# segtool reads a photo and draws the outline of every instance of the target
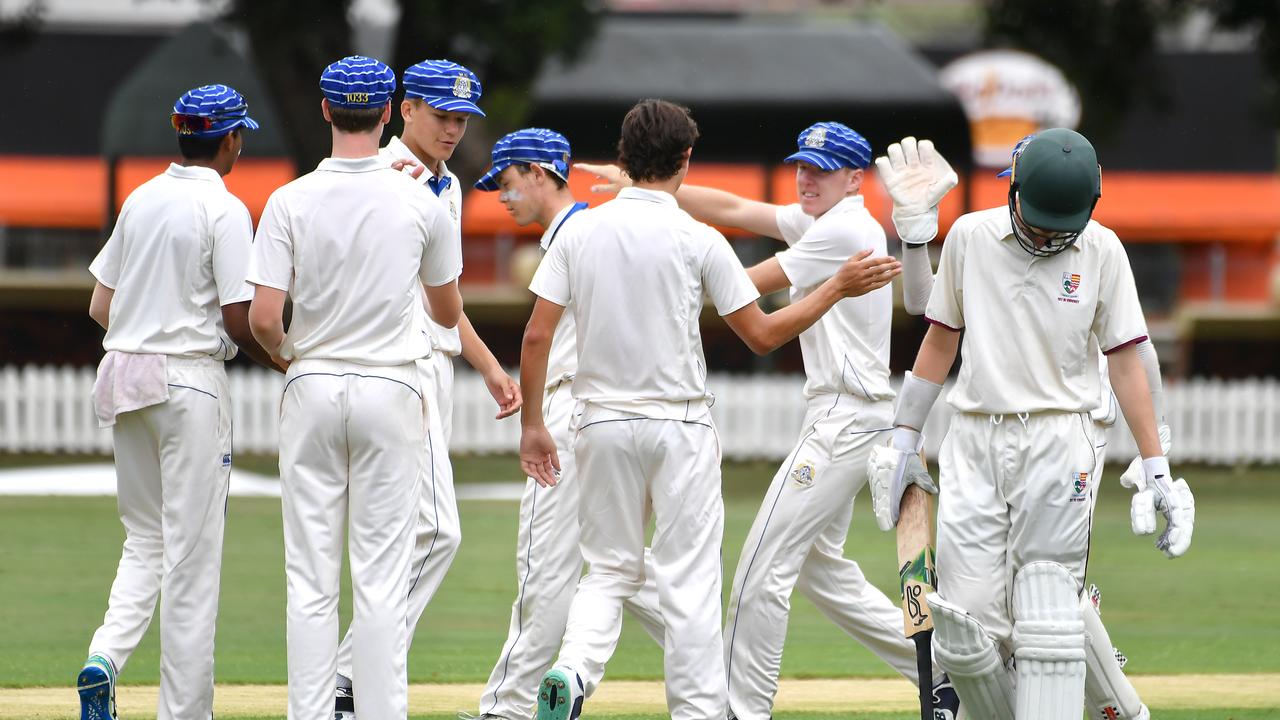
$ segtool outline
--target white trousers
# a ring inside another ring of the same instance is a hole
[[[1010,610],[1013,577],[1022,566],[1035,560],[1061,563],[1081,585],[1084,579],[1089,543],[1096,461],[1095,426],[1087,413],[1051,413],[996,416],[956,413],[940,452],[937,569],[940,595],[977,619],[1007,656],[1011,651],[1012,620]]]
[[[419,440],[426,452],[426,466],[420,477],[421,487],[417,497],[410,564],[408,573],[406,623],[407,641],[411,646],[418,621],[443,581],[461,543],[461,530],[448,447],[451,428],[453,381],[453,358],[437,350],[432,356],[416,362],[419,381],[426,394],[430,408],[426,434]],[[338,673],[349,679],[353,677],[352,628],[348,629],[339,647]]]
[[[588,405],[583,412],[575,442],[580,500],[581,552],[589,567],[571,604],[564,641],[557,663],[581,675],[588,697],[598,685],[619,638],[624,603],[642,588],[647,578],[644,557],[646,524],[651,510],[657,522],[652,541],[653,569],[664,627],[664,674],[668,708],[674,720],[724,720],[727,709],[721,626],[721,574],[720,549],[724,535],[719,442],[708,412],[689,422],[649,419],[637,415],[608,411]]]
[[[226,507],[232,453],[230,400],[227,381],[221,360],[167,358],[169,401],[119,415],[113,428],[119,515],[127,533],[103,624],[94,634],[88,653],[105,655],[122,671],[147,629],[159,597],[161,659],[158,716],[159,720],[207,720],[212,714],[214,679],[214,641]]]
[[[335,361],[303,359],[289,368],[281,409],[281,470],[287,588],[288,720],[328,720],[332,719],[337,661],[339,585],[345,529],[353,591],[352,650],[357,717],[392,720],[407,717],[407,638],[405,634],[407,579],[420,475],[425,471],[424,437],[427,411],[416,366],[375,367]]]
[[[579,546],[579,482],[570,425],[575,404],[571,392],[571,381],[562,381],[547,391],[544,397],[544,420],[555,440],[561,464],[561,475],[555,487],[543,488],[530,478],[521,501],[516,556],[517,595],[512,607],[508,636],[480,699],[480,714],[496,715],[511,720],[533,719],[539,680],[549,670],[564,637],[570,607],[582,573],[583,556]],[[659,644],[664,642],[665,629],[662,622],[651,554],[645,551],[645,584],[634,596],[624,600],[624,606]]]
[[[801,437],[775,475],[748,536],[737,564],[725,627],[725,655],[731,712],[740,720],[767,720],[771,715],[786,634],[792,590],[797,588],[830,620],[912,682],[918,683],[914,644],[904,637],[901,608],[867,580],[856,562],[843,556],[855,496],[867,481],[866,460],[873,446],[884,442],[892,425],[892,403],[871,403],[843,394],[810,398]]]

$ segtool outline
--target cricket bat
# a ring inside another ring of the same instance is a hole
[[[896,535],[905,637],[913,639],[916,648],[921,714],[922,720],[933,720],[933,712],[931,639],[933,627],[932,615],[925,596],[935,589],[933,513],[931,496],[915,484],[907,488],[901,500]]]

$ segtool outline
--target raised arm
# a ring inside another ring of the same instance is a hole
[[[958,178],[943,156],[937,152],[931,141],[908,137],[887,147],[886,155],[875,160],[882,183],[893,200],[892,216],[897,234],[902,241],[904,307],[910,315],[924,315],[934,281],[927,245],[936,236],[938,228],[938,206],[942,199],[958,182]]]

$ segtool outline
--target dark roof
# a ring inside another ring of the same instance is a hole
[[[240,32],[209,23],[195,23],[167,39],[121,84],[108,103],[102,120],[101,153],[108,156],[167,156],[176,153],[175,134],[168,119],[175,100],[188,90],[205,84],[221,83],[232,86],[245,97],[249,106],[249,113],[261,126],[245,144],[245,156],[289,156],[289,150],[280,131],[279,117],[265,87],[247,55],[247,43]]]
[[[841,19],[749,18],[641,18],[624,16],[605,19],[590,44],[572,64],[552,60],[536,80],[531,124],[558,128],[573,140],[576,155],[611,153],[623,114],[639,98],[659,97],[689,105],[702,130],[698,156],[777,161],[794,143],[799,132],[813,122],[830,119],[844,122],[868,137],[876,151],[906,134],[933,137],[950,157],[968,156],[968,131],[958,101],[938,84],[934,67],[885,27]]]

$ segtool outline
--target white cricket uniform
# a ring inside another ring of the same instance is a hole
[[[249,282],[288,291],[293,301],[292,320],[281,354],[292,358],[281,404],[281,475],[286,555],[289,712],[291,720],[327,720],[332,717],[337,663],[338,603],[344,528],[347,532],[353,590],[353,676],[357,716],[369,718],[404,718],[407,713],[407,639],[405,631],[409,563],[421,475],[427,471],[424,442],[431,398],[425,395],[416,361],[430,352],[429,340],[419,332],[407,332],[423,315],[420,285],[443,285],[457,278],[461,262],[446,213],[414,184],[377,156],[359,159],[325,159],[314,171],[278,189],[268,201],[256,238]]]
[[[229,192],[215,169],[173,165],[129,195],[110,238],[89,268],[99,283],[114,290],[104,348],[108,352],[97,382],[117,385],[154,384],[163,401],[143,407],[118,406],[113,429],[119,515],[127,533],[105,618],[90,644],[89,653],[105,655],[122,671],[147,628],[160,598],[161,664],[158,719],[208,717],[212,713],[214,644],[226,502],[232,454],[230,397],[223,362],[237,352],[222,327],[221,306],[252,299],[252,288],[245,283],[252,235],[252,221],[243,203]],[[128,372],[112,371],[113,360],[120,356],[155,356],[153,377],[128,377]]]
[[[612,201],[581,214],[569,231],[562,232],[534,276],[530,289],[540,297],[570,309],[577,327],[578,370],[572,388],[580,407],[573,421],[580,496],[581,550],[588,567],[571,605],[565,638],[556,664],[577,671],[589,696],[600,681],[618,640],[623,603],[646,582],[644,555],[646,521],[651,512],[657,518],[651,549],[662,617],[665,621],[664,668],[668,706],[673,718],[725,718],[727,709],[720,611],[723,520],[719,441],[710,415],[705,363],[698,322],[705,290],[722,316],[757,300],[758,294],[724,236],[681,211],[670,193],[627,187]]]
[[[430,344],[430,352],[417,361],[421,384],[429,399],[431,409],[424,441],[427,450],[428,470],[422,474],[423,487],[419,493],[409,577],[407,624],[410,645],[418,621],[445,577],[460,546],[461,530],[448,447],[451,430],[453,383],[453,358],[462,351],[458,330],[437,325],[424,311],[410,332],[428,337]],[[441,178],[449,178],[448,186],[437,197],[451,225],[450,241],[461,259],[461,190],[457,179],[441,161]],[[378,155],[387,166],[394,160],[414,160],[421,163],[398,137],[393,137]],[[338,673],[350,680],[353,671],[352,633],[349,627],[339,646]],[[437,198],[427,181],[433,176],[425,170],[416,180],[429,199]]]
[[[1102,394],[1093,342],[1106,354],[1146,338],[1147,332],[1126,253],[1113,232],[1092,220],[1074,245],[1053,257],[1032,257],[1013,238],[1007,207],[1001,207],[961,216],[949,232],[926,315],[930,322],[965,331],[961,345],[962,365],[948,400],[957,411],[941,449],[937,565],[940,596],[968,611],[1007,652],[1013,627],[1009,612],[1013,575],[1029,561],[1052,561],[1063,565],[1083,585],[1089,545],[1092,485],[1096,484],[1095,426],[1090,416]]]
[[[903,636],[901,609],[865,578],[857,563],[844,557],[844,545],[851,519],[854,497],[867,480],[866,461],[871,450],[892,428],[893,407],[888,364],[893,301],[890,286],[861,296],[842,300],[799,337],[806,374],[805,394],[808,407],[800,437],[774,477],[738,560],[726,623],[725,652],[731,713],[740,720],[766,720],[771,716],[786,633],[792,589],[799,589],[823,614],[913,682],[917,679],[914,645]],[[818,219],[805,215],[798,204],[779,207],[775,218],[788,248],[775,255],[792,286],[791,299],[795,303],[814,291],[856,253],[870,248],[876,256],[886,255],[885,231],[865,209],[862,196],[846,197]]]
[[[572,415],[575,404],[572,389],[577,367],[576,327],[572,311],[563,313],[557,326],[551,344],[543,406],[545,422],[555,441],[562,468],[556,486],[547,489],[529,478],[521,502],[516,554],[517,597],[512,606],[509,634],[480,699],[480,712],[513,720],[533,719],[539,680],[551,666],[565,632],[569,607],[580,580],[583,556],[579,546],[579,485],[573,451]],[[623,603],[656,642],[663,643],[664,634],[651,555],[646,552],[646,581],[642,589]],[[544,232],[540,244],[544,252],[550,249],[556,236],[586,204],[582,203],[562,208]]]

